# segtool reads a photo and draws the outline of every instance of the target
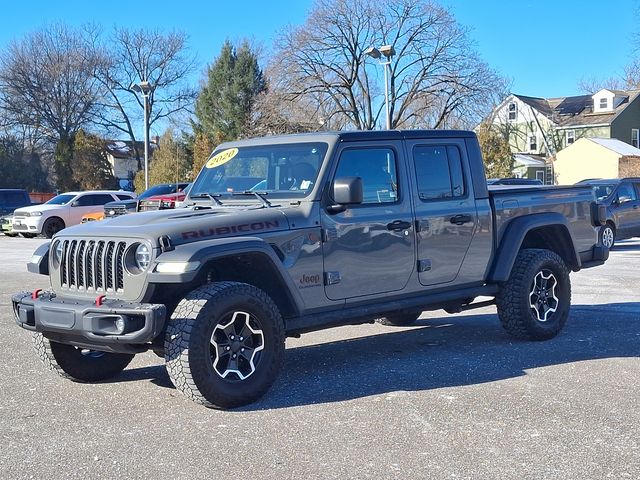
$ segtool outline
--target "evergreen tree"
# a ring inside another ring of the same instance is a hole
[[[149,170],[149,186],[165,183],[171,183],[191,181],[192,162],[187,152],[184,144],[175,137],[172,130],[167,130],[163,135],[160,140],[158,148],[154,151],[153,158]],[[141,193],[145,190],[144,185],[144,171],[139,171],[136,176],[134,182],[136,192]]]
[[[71,164],[72,178],[75,187],[84,190],[117,189],[119,184],[113,174],[112,168],[106,157],[106,142],[98,136],[87,133],[80,129],[75,136],[73,151],[73,156]]]
[[[257,95],[265,89],[265,82],[263,74],[258,64],[257,57],[245,40],[237,50],[227,40],[223,45],[219,56],[208,69],[206,82],[197,99],[195,109],[200,128],[212,141],[216,142],[236,139],[244,136],[249,120],[252,107]]]
[[[35,152],[29,153],[26,149],[24,143],[12,136],[4,136],[0,138],[0,188],[24,188],[30,191],[42,192],[50,190],[42,165],[40,155]]]
[[[514,159],[508,141],[501,135],[493,129],[489,123],[483,122],[480,126],[478,132],[478,139],[483,157],[484,161],[487,178],[498,178],[513,177]]]

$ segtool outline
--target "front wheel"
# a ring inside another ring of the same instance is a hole
[[[498,315],[505,330],[514,337],[535,340],[545,340],[555,337],[563,328],[569,315],[571,295],[571,288],[568,269],[562,259],[554,252],[542,249],[524,249],[518,253],[509,278],[502,286],[496,300]]]
[[[615,241],[615,229],[611,224],[607,223],[606,225],[602,227],[600,233],[601,241],[602,245],[608,248],[608,249],[612,249],[614,245]]]
[[[265,292],[251,285],[235,282],[216,282],[198,288],[189,293],[179,304],[172,315],[167,328],[165,339],[165,356],[167,371],[176,388],[193,401],[213,408],[234,408],[254,402],[264,394],[275,380],[283,364],[285,345],[284,324],[277,306]]]
[[[42,232],[46,238],[51,238],[60,231],[65,228],[65,224],[61,219],[53,217],[46,220],[43,226]]]
[[[91,382],[103,380],[113,377],[125,369],[135,356],[133,354],[111,353],[91,350],[51,341],[39,333],[34,333],[32,338],[35,350],[41,360],[47,367],[63,377],[78,382]]]

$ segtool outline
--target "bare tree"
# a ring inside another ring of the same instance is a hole
[[[0,106],[4,115],[13,120],[14,125],[37,130],[56,145],[55,166],[59,188],[68,189],[74,187],[70,167],[75,133],[93,117],[99,107],[96,102],[97,88],[95,73],[100,61],[90,45],[96,33],[89,28],[77,30],[61,24],[46,27],[27,35],[24,39],[12,42],[0,57]]]
[[[383,69],[364,53],[372,46],[393,45],[395,52],[390,65],[390,112],[392,128],[431,127],[445,127],[451,119],[468,124],[477,123],[489,112],[486,100],[502,82],[501,78],[482,61],[474,50],[466,29],[458,24],[447,9],[433,2],[421,0],[390,0],[382,10],[373,0],[317,0],[304,25],[287,29],[279,38],[274,63],[278,72],[277,90],[290,92],[296,98],[316,96],[314,103],[329,111],[329,119],[342,116],[352,128],[371,129],[382,123],[384,112],[384,90],[380,86]]]
[[[101,111],[97,120],[110,134],[123,133],[131,140],[140,167],[140,153],[136,141],[136,123],[141,121],[145,101],[130,87],[144,81],[149,82],[152,87],[148,101],[149,128],[162,119],[187,111],[191,111],[197,91],[188,85],[188,76],[195,70],[195,58],[188,53],[186,33],[174,32],[164,34],[155,30],[138,30],[116,29],[109,44],[102,48],[103,67],[96,72],[96,79],[100,82],[102,89]]]

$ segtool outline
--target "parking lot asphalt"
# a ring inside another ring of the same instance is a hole
[[[16,326],[9,303],[12,292],[48,287],[48,278],[27,273],[25,263],[42,239],[0,238],[0,478],[255,478],[278,479],[416,478],[459,479],[640,479],[640,239],[620,242],[606,265],[572,274],[573,305],[567,326],[560,336],[548,342],[513,341],[500,327],[493,306],[453,316],[442,311],[426,312],[415,327],[404,328],[369,325],[343,327],[288,339],[285,369],[268,394],[259,402],[235,411],[212,411],[187,400],[173,388],[160,358],[151,353],[138,355],[125,372],[110,381],[97,384],[77,384],[59,378],[40,364],[31,347],[30,334]]]

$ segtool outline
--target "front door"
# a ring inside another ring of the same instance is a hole
[[[326,209],[322,210],[323,245],[326,295],[333,300],[337,300],[401,290],[408,282],[414,270],[415,260],[415,236],[409,192],[405,191],[408,179],[400,141],[392,141],[378,145],[373,148],[355,143],[342,146],[337,153],[338,163],[331,178],[361,176],[363,183],[363,203],[349,207],[341,213],[329,213]]]
[[[417,235],[418,268],[420,283],[426,286],[454,283],[471,242],[478,222],[475,200],[470,188],[471,178],[466,166],[468,165],[465,142],[461,140],[451,139],[446,141],[438,140],[418,140],[407,143],[409,157],[416,174],[411,175],[415,182],[415,191],[414,195]]]
[[[640,213],[638,196],[634,187],[630,182],[622,182],[618,188],[616,194],[616,204],[614,208],[618,232],[622,238],[630,237],[636,235],[636,231],[640,222]]]

